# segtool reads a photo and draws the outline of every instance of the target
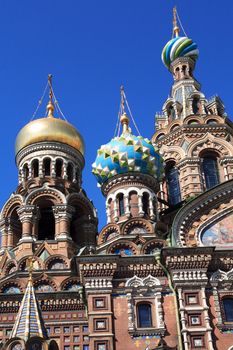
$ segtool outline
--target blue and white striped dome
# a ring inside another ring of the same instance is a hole
[[[193,40],[186,37],[181,37],[177,36],[169,41],[165,46],[163,49],[162,54],[162,60],[166,67],[170,69],[170,65],[176,58],[181,57],[189,57],[196,61],[198,57],[199,53],[199,51],[197,47],[197,44],[192,41]]]

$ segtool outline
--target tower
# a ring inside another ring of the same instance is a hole
[[[102,230],[98,237],[98,252],[104,252],[114,254],[133,255],[143,253],[150,253],[157,248],[162,246],[167,243],[162,239],[161,228],[158,221],[157,194],[163,170],[162,159],[154,147],[149,139],[133,135],[129,125],[129,118],[125,111],[125,94],[122,86],[121,91],[121,112],[120,121],[122,129],[122,134],[114,138],[107,145],[102,145],[98,152],[96,160],[93,166],[93,172],[106,199],[106,204],[107,224]]]
[[[189,38],[185,36],[179,36],[179,30],[176,19],[176,10],[174,10],[173,38],[165,46],[162,52],[162,60],[165,65],[173,76],[174,82],[172,86],[170,95],[163,105],[162,113],[156,115],[156,131],[152,138],[152,140],[158,148],[165,161],[165,171],[166,183],[164,182],[161,188],[161,196],[170,205],[174,206],[180,202],[199,195],[210,188],[222,182],[232,178],[232,166],[231,166],[233,150],[232,143],[232,123],[227,117],[221,99],[217,96],[207,99],[202,91],[200,85],[194,76],[195,65],[198,57],[198,53],[197,44]]]
[[[29,309],[26,322],[30,332],[31,323],[38,306],[42,311],[40,318],[41,322],[46,323],[46,334],[57,342],[58,349],[63,349],[67,341],[74,346],[88,349],[87,321],[85,315],[85,305],[83,299],[83,289],[79,278],[75,272],[73,259],[78,254],[89,254],[95,250],[97,226],[96,210],[84,191],[82,187],[82,172],[84,165],[84,141],[78,130],[68,122],[55,116],[55,107],[58,103],[54,96],[51,74],[48,79],[49,99],[45,117],[32,120],[19,131],[16,140],[16,162],[18,169],[18,187],[5,204],[1,212],[1,224],[2,240],[0,256],[1,263],[0,292],[5,301],[1,300],[1,311],[2,335],[1,340],[6,345],[14,323],[15,325],[13,333],[15,339],[20,333],[19,329],[22,325],[22,318],[25,314],[25,307],[21,306],[30,303],[34,304],[34,309]],[[27,260],[33,257],[34,283],[27,282]],[[37,337],[42,338],[42,333],[38,331]],[[29,338],[24,338],[24,342],[30,342]],[[25,347],[25,343],[20,342],[21,346]],[[21,315],[16,319],[17,312]]]

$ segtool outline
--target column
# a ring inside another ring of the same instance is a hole
[[[38,238],[38,226],[40,218],[41,217],[40,212],[38,207],[36,207],[35,210],[32,220],[32,235],[34,241],[35,239],[35,242]]]
[[[7,249],[7,225],[8,223],[6,218],[4,218],[0,221],[0,225],[1,237],[2,235],[1,240],[1,250],[3,250]]]
[[[37,207],[34,205],[23,205],[25,206],[21,206],[17,211],[18,214],[21,222],[22,224],[22,238],[19,240],[22,241],[33,241],[33,224],[34,216],[36,216],[38,211]]]
[[[143,206],[142,201],[142,195],[140,194],[138,194],[138,202],[139,216],[142,217],[144,216]]]
[[[125,214],[129,219],[130,215],[130,211],[129,200],[129,195],[124,195],[124,202],[125,210]]]
[[[149,211],[150,219],[154,220],[155,219],[154,208],[153,204],[153,200],[150,194],[149,201]],[[157,213],[157,210],[156,211]]]
[[[73,207],[69,205],[63,204],[59,205],[57,205],[53,207],[53,211],[55,218],[55,239],[58,240],[62,239],[67,239],[71,240],[70,233],[70,224],[72,217],[72,216],[75,211]]]
[[[118,212],[118,205],[117,200],[115,197],[113,203],[114,201],[114,219],[116,223],[119,219]]]
[[[67,162],[64,161],[63,164],[63,178],[66,179],[67,179]]]
[[[135,329],[135,325],[134,314],[133,305],[132,292],[128,292],[126,296],[127,296],[127,301],[128,311],[127,309],[128,317],[128,330],[130,331],[134,331]]]
[[[55,164],[55,160],[53,159],[51,159],[51,177],[54,178],[56,177]]]
[[[204,99],[200,99],[201,106],[202,112],[202,114],[206,114],[205,109],[205,100]]]
[[[184,307],[183,303],[182,290],[181,288],[178,288],[178,293],[179,305],[179,309],[178,311],[180,312],[181,328],[182,328],[181,331],[183,336],[184,348],[186,350],[190,349],[189,348],[189,343],[187,338],[187,334],[186,321]]]
[[[206,301],[205,287],[202,287],[201,289],[202,305],[204,309],[203,313],[204,315],[204,319],[205,325],[207,330],[206,331],[207,335],[208,347],[209,350],[214,350],[212,336],[211,331],[212,333],[212,329],[210,325],[210,320],[208,312],[209,308]]]
[[[43,162],[40,158],[39,163],[39,177],[42,178],[43,178],[44,175],[43,170]]]
[[[107,224],[111,223],[111,213],[110,204],[108,203],[106,203],[106,210],[107,220]]]
[[[7,247],[8,249],[12,249],[13,247],[13,241],[14,239],[13,240],[14,225],[14,221],[13,223],[12,219],[8,218],[7,236]]]

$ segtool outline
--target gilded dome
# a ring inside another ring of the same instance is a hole
[[[20,150],[29,145],[40,142],[58,142],[66,144],[74,148],[79,151],[83,156],[84,152],[84,142],[82,137],[76,128],[65,120],[60,119],[53,117],[46,117],[31,121],[20,130],[17,136],[15,146],[15,150],[16,156]]]

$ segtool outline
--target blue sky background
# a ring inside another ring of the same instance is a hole
[[[0,0],[0,41],[1,45],[0,64],[1,169],[0,207],[17,187],[17,171],[14,160],[14,144],[17,133],[31,118],[45,87],[48,72],[54,75],[54,89],[61,108],[67,119],[79,129],[85,139],[86,147],[86,165],[83,176],[84,181],[83,186],[94,203],[98,210],[100,222],[99,229],[106,223],[104,199],[96,185],[96,181],[91,172],[91,165],[94,161],[98,147],[111,139],[114,133],[119,105],[119,86],[124,83],[127,98],[141,134],[146,137],[151,137],[154,132],[154,113],[160,110],[169,93],[172,82],[172,77],[163,65],[160,58],[162,48],[171,37],[172,25],[172,7],[176,4],[183,25],[188,36],[197,42],[200,52],[195,74],[196,78],[202,83],[202,89],[208,98],[218,93],[225,103],[227,113],[231,116],[233,105],[233,72],[232,67],[233,47],[232,43],[233,29],[233,1],[229,0],[175,0],[82,0],[42,0],[38,1],[24,0]],[[44,116],[47,97],[44,106],[39,110],[38,117]]]

